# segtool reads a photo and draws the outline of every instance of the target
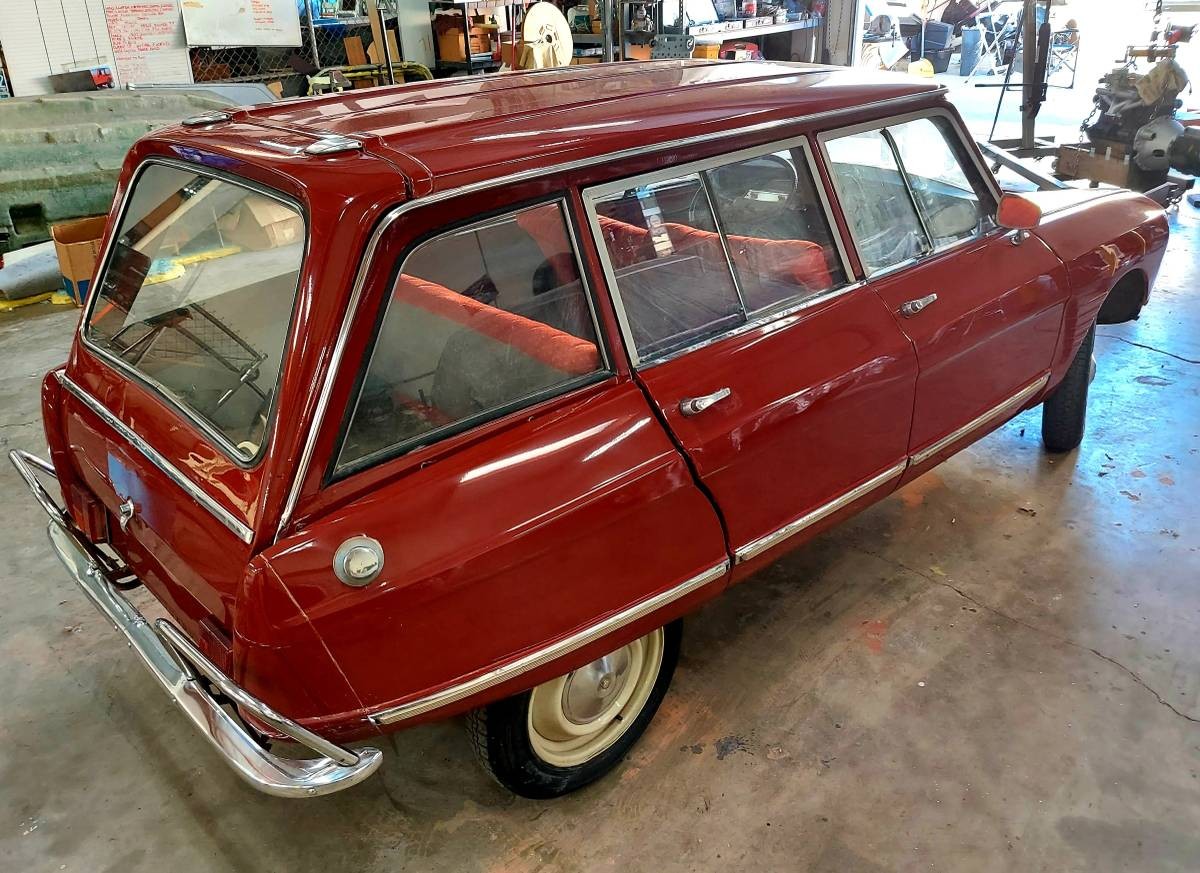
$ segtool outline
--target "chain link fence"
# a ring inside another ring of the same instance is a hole
[[[296,47],[193,47],[189,49],[192,72],[195,82],[236,82],[279,83],[282,97],[302,96],[308,93],[308,77],[321,69],[368,62],[364,53],[373,40],[370,24],[366,18],[332,22],[318,20],[311,22],[302,14],[301,26],[302,44]]]

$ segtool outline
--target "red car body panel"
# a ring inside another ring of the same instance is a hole
[[[874,288],[914,344],[920,369],[909,451],[919,452],[1014,394],[1050,369],[1059,336],[1064,306],[1069,294],[1065,267],[1043,242],[1035,237],[1026,238],[1017,251],[1007,234],[997,231],[872,283]],[[912,318],[900,315],[901,304],[929,293],[938,293],[937,300]],[[949,447],[926,462],[909,468],[905,479],[911,479],[953,450]]]
[[[732,553],[906,459],[917,372],[913,348],[878,299],[864,286],[840,296],[641,372],[640,377],[674,435],[692,460],[697,474],[722,509]],[[683,399],[728,387],[732,395],[702,415],[684,416],[679,409]]]
[[[567,401],[428,464],[412,463],[399,475],[297,535],[286,537],[263,554],[344,668],[367,708],[377,710],[420,696],[494,666],[679,583],[725,561],[724,541],[717,515],[632,381],[616,377],[568,396]],[[330,555],[343,540],[366,530],[383,545],[387,561],[380,581],[360,590],[343,585],[330,572]]]
[[[1051,378],[1052,386],[1060,380],[1081,342],[1093,323],[1110,289],[1132,272],[1140,273],[1147,296],[1160,267],[1168,235],[1168,222],[1161,208],[1153,201],[1132,191],[1084,191],[1042,192],[1028,196],[1043,207],[1043,218],[1035,232],[1066,265],[1071,291],[1063,318],[1061,335]]]
[[[927,107],[949,110],[935,85],[817,67],[683,61],[451,80],[282,103],[236,112],[228,122],[160,132],[136,145],[126,162],[110,221],[110,235],[137,169],[148,159],[171,159],[238,176],[296,200],[308,221],[308,244],[265,452],[256,465],[240,466],[209,442],[172,404],[76,340],[64,373],[249,530],[248,543],[182,490],[103,419],[49,376],[43,392],[47,436],[66,502],[85,531],[102,504],[110,516],[131,496],[139,508],[125,535],[109,524],[113,544],[193,640],[253,695],[325,735],[352,738],[375,730],[370,715],[455,687],[706,572],[736,564],[680,597],[588,643],[481,691],[399,722],[397,726],[454,713],[560,675],[686,612],[778,554],[784,543],[737,564],[737,549],[830,502],[1005,399],[1030,379],[1051,370],[1047,392],[1060,378],[1113,282],[1138,269],[1152,282],[1166,241],[1163,213],[1146,198],[1122,193],[1048,212],[1037,233],[1015,248],[999,233],[649,369],[633,370],[579,193],[587,186],[761,144]],[[332,473],[342,427],[397,264],[414,244],[439,230],[522,203],[563,198],[594,305],[607,367],[590,383],[350,475]],[[348,536],[375,536],[387,552],[382,578],[364,589],[342,585],[330,570],[333,552]],[[793,546],[892,490],[900,474],[868,493],[842,503],[785,543]],[[728,386],[735,402],[685,421],[679,401]],[[304,155],[303,148],[330,134],[356,137],[363,149],[329,156]],[[821,159],[816,168],[854,269],[858,261]],[[899,303],[935,290],[940,301],[915,320],[897,317]],[[967,434],[927,464],[987,431]]]

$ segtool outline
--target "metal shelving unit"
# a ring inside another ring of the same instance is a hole
[[[502,65],[489,53],[472,55],[470,51],[470,12],[475,9],[502,8],[506,10],[506,19],[510,29],[515,28],[517,10],[524,10],[524,2],[488,2],[488,0],[428,0],[431,29],[434,39],[435,73],[442,71],[450,73],[464,71],[469,75],[480,72],[487,72],[497,70]],[[436,31],[433,24],[437,11],[454,10],[461,16],[462,22],[465,60],[445,60],[441,58]]]

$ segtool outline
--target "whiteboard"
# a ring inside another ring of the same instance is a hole
[[[0,41],[8,69],[10,90],[15,97],[52,93],[48,75],[100,66],[112,67],[114,63],[101,0],[0,0]]]
[[[114,59],[115,74],[121,84],[142,83],[192,83],[192,73],[177,0],[104,0],[104,11]]]
[[[301,46],[300,16],[297,3],[293,0],[182,0],[181,4],[187,44],[192,46]]]

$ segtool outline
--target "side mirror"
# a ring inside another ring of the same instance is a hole
[[[1017,194],[1003,194],[999,204],[997,214],[997,223],[1003,228],[1024,231],[1028,231],[1038,226],[1042,216],[1042,209],[1035,203]]]

